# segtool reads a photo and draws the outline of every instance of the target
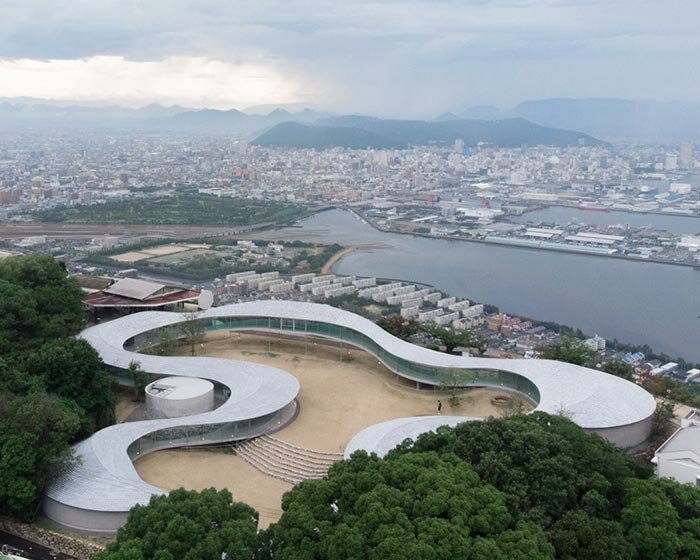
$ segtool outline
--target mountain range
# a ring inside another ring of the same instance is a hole
[[[526,101],[508,110],[502,110],[493,106],[478,106],[469,108],[462,112],[450,115],[459,118],[475,118],[495,120],[520,117],[544,126],[578,130],[608,140],[649,141],[659,142],[700,141],[700,103],[689,103],[646,101],[606,98],[586,98],[582,99],[562,98],[547,99]],[[446,115],[441,115],[435,120],[444,120]]]
[[[319,119],[311,125],[287,122],[276,125],[251,142],[255,145],[323,149],[331,147],[364,148],[404,148],[414,145],[451,145],[458,139],[462,139],[467,147],[483,142],[505,147],[546,144],[559,146],[574,145],[597,145],[603,143],[588,135],[573,131],[544,127],[520,118],[493,120],[458,119],[429,121],[382,119],[359,116],[343,116]]]
[[[110,105],[82,104],[26,98],[0,98],[0,126],[6,129],[16,127],[82,129],[88,128],[127,131],[169,132],[230,134],[248,139],[257,137],[277,125],[288,122],[327,127],[350,127],[372,133],[377,136],[343,133],[344,142],[368,141],[374,145],[403,145],[430,142],[449,142],[457,133],[469,146],[473,133],[485,141],[497,143],[507,141],[509,146],[529,143],[530,135],[535,139],[553,137],[555,142],[570,142],[563,134],[529,127],[523,120],[542,127],[583,133],[584,142],[588,142],[587,135],[606,140],[651,141],[661,142],[700,141],[700,103],[672,103],[599,98],[577,99],[561,98],[526,101],[508,110],[488,105],[474,106],[462,111],[445,113],[429,121],[383,119],[355,116],[340,117],[329,112],[315,110],[301,104],[253,106],[243,111],[235,110],[197,109],[153,104],[138,108]],[[305,132],[310,137],[304,142],[327,144],[330,130]],[[278,133],[280,139],[290,132],[288,127],[262,138],[261,142],[272,142]]]

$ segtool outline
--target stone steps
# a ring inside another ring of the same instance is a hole
[[[343,459],[342,454],[317,451],[297,446],[266,435],[237,444],[236,448],[238,455],[249,464],[264,474],[283,480],[292,484],[297,484],[303,480],[320,479],[326,475],[329,468],[336,462]]]

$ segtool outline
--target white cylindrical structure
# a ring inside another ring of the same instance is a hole
[[[146,402],[146,413],[149,419],[176,418],[207,412],[214,409],[214,385],[209,381],[201,378],[181,377],[167,377],[151,383],[145,388]]]

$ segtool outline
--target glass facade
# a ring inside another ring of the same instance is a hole
[[[410,361],[392,354],[364,334],[353,329],[325,322],[300,319],[284,319],[273,317],[247,317],[243,316],[202,319],[205,332],[229,330],[264,330],[302,336],[317,336],[337,340],[363,349],[376,357],[388,368],[403,377],[419,382],[431,385],[438,385],[447,378],[459,385],[465,387],[473,386],[497,388],[519,392],[537,405],[541,396],[534,383],[522,376],[508,371],[489,369],[458,369],[433,366]],[[143,332],[129,345],[133,348],[139,348],[150,342],[158,340],[158,330]]]
[[[222,443],[251,438],[266,433],[270,433],[287,423],[294,415],[296,411],[296,401],[276,412],[257,418],[238,421],[214,424],[177,426],[154,431],[134,441],[128,448],[127,453],[132,461],[148,453],[163,449],[192,446],[207,445],[214,443]]]

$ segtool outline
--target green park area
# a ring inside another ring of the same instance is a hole
[[[62,222],[78,224],[120,224],[242,226],[267,223],[285,224],[293,222],[313,212],[307,207],[283,202],[254,200],[248,199],[188,193],[162,197],[124,199],[97,204],[47,210],[35,213],[35,219],[46,222]]]
[[[314,272],[320,272],[324,264],[342,248],[339,244],[321,245],[299,241],[283,242],[273,242],[257,240],[240,241],[228,238],[210,238],[163,244],[162,240],[148,240],[140,243],[104,250],[90,255],[84,260],[97,265],[135,268],[144,273],[163,274],[193,281],[209,280],[217,277],[222,278],[229,274],[251,270],[262,272],[278,271],[282,274]]]

